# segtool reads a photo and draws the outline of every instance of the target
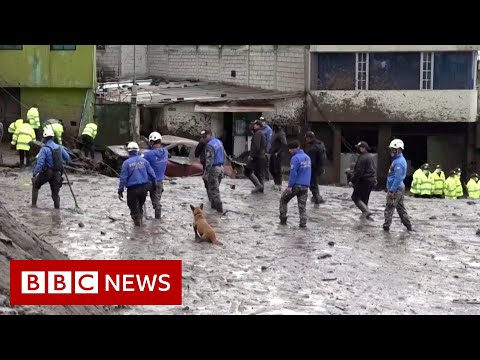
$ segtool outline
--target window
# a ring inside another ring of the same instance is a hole
[[[475,72],[474,57],[474,52],[435,52],[434,55],[433,70],[433,89],[474,89],[474,76]]]
[[[106,50],[106,45],[96,45],[96,49],[99,50]]]
[[[368,53],[356,53],[356,90],[368,90]]]
[[[23,45],[0,45],[0,50],[23,50]]]
[[[356,90],[356,74],[355,70],[356,58],[356,53],[312,53],[311,76],[311,86],[312,90]]]
[[[76,45],[50,45],[50,50],[53,51],[72,51],[76,50]]]
[[[421,78],[420,89],[425,90],[433,90],[433,52],[421,52]]]
[[[368,86],[369,90],[419,90],[420,76],[419,70],[420,66],[420,57],[418,52],[382,52],[378,53],[369,53],[369,79]]]

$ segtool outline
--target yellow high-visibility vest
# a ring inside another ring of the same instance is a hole
[[[12,138],[11,144],[16,146],[16,150],[21,150],[30,151],[30,142],[36,140],[35,131],[29,123],[24,123],[18,128],[16,130]]]
[[[12,134],[14,134],[17,128],[19,128],[23,123],[24,122],[23,119],[17,119],[16,121],[11,123],[8,128],[8,132]]]
[[[97,124],[93,123],[88,123],[85,127],[82,133],[82,135],[87,135],[91,137],[93,138],[91,139],[95,139],[97,132],[98,127]]]
[[[454,176],[450,176],[446,179],[445,183],[444,190],[445,199],[457,199],[456,190],[457,184],[457,180]]]
[[[40,121],[38,109],[34,107],[33,107],[29,109],[27,113],[27,117],[29,124],[33,127],[31,128],[36,129],[40,128]]]
[[[472,178],[471,178],[467,184],[468,196],[469,198],[474,199],[480,199],[480,182],[476,181]]]
[[[439,174],[436,171],[432,173],[431,172],[430,177],[433,182],[433,189],[432,194],[437,195],[442,195],[443,193],[444,188],[445,184],[445,175],[443,171],[442,170]]]

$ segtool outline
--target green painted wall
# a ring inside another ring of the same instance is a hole
[[[64,123],[65,134],[76,137],[78,133],[78,129],[80,122],[87,92],[87,89],[47,88],[22,88],[20,91],[20,100],[27,108],[22,107],[22,118],[26,121],[26,113],[33,104],[37,104],[39,107],[40,120],[42,124],[47,120],[51,118],[62,119]],[[90,111],[89,118],[93,120],[93,112]]]
[[[49,87],[66,88],[92,88],[96,86],[96,45],[76,45],[76,50],[72,51],[50,51],[50,45],[23,45],[23,50],[0,50],[0,86],[9,87],[30,87],[45,88]]]

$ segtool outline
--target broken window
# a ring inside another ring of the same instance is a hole
[[[176,145],[168,149],[170,155],[172,156],[189,157],[190,151],[190,147],[183,145],[179,144],[181,145]]]
[[[422,52],[421,55],[421,83],[421,87],[419,87],[423,90],[429,90],[433,89],[433,52]]]
[[[356,90],[368,90],[368,60],[369,54],[367,53],[356,53]]]
[[[50,45],[50,50],[53,51],[72,51],[76,50],[76,45]]]
[[[312,53],[311,80],[311,86],[312,90],[356,90],[356,74],[355,70],[356,58],[356,53]]]
[[[474,82],[475,64],[474,60],[475,56],[475,52],[435,52],[433,66],[434,70],[433,85],[433,89],[474,89]]]
[[[96,49],[99,50],[106,50],[106,45],[96,45]]]
[[[23,49],[23,45],[0,45],[0,50],[21,50]]]
[[[382,52],[378,53],[369,53],[369,77],[368,86],[369,90],[418,90],[420,81],[420,57],[418,52]]]

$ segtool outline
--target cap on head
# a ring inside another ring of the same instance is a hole
[[[471,175],[471,178],[478,178],[479,177],[477,173],[475,173]]]
[[[263,127],[263,123],[262,120],[258,119],[259,120],[254,120],[256,121],[252,122],[253,125],[257,125],[261,127]]]
[[[458,173],[461,173],[461,168],[458,168],[454,170]]]
[[[400,149],[404,150],[404,142],[402,140],[398,139],[393,139],[395,140],[392,140],[389,146],[389,148],[396,149]]]
[[[457,175],[456,174],[455,170],[451,170],[449,173],[450,177],[451,176]]]
[[[436,165],[436,169],[441,169],[441,166],[440,165]]]
[[[156,132],[152,132],[149,136],[149,141],[153,141],[162,140],[162,137],[160,133]]]
[[[311,138],[309,139],[315,138],[315,135],[313,131],[307,131],[305,134],[305,138]]]
[[[356,148],[363,147],[367,150],[369,150],[370,149],[368,143],[364,141],[360,141],[359,143],[355,145]]]
[[[422,166],[422,169],[425,170],[429,170],[429,164],[428,163],[424,163]]]
[[[49,126],[48,128],[44,129],[43,133],[43,137],[45,138],[50,137],[54,137],[54,135],[53,128],[52,130]]]
[[[128,152],[137,151],[139,150],[139,145],[135,142],[130,142],[127,146],[127,150]]]

